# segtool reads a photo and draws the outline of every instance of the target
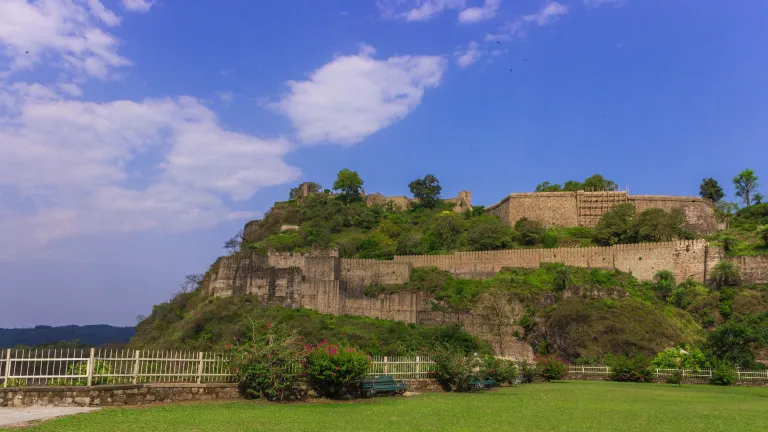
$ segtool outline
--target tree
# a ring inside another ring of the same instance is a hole
[[[721,222],[725,222],[727,229],[730,218],[735,214],[738,209],[738,204],[736,203],[724,201],[720,201],[715,204],[715,215],[717,219]]]
[[[568,180],[570,181],[566,181],[563,187],[563,191],[565,191],[576,192],[580,190],[584,190],[584,185],[580,182],[572,180]]]
[[[583,189],[589,191],[613,191],[617,189],[617,185],[614,181],[605,179],[602,175],[596,174],[586,179],[583,183]]]
[[[223,247],[228,250],[231,255],[237,252],[241,249],[243,238],[243,230],[240,230],[235,236],[231,238],[226,241]]]
[[[409,184],[409,188],[414,197],[418,199],[421,205],[427,208],[433,208],[440,203],[440,194],[442,189],[437,178],[431,174],[427,174],[424,178],[415,180]]]
[[[546,231],[541,222],[524,218],[520,218],[515,224],[515,230],[518,234],[521,242],[525,245],[536,245],[540,244],[546,232]]]
[[[657,295],[663,299],[665,299],[670,296],[675,289],[677,285],[674,274],[669,270],[661,270],[656,272],[654,276],[654,283],[653,288]]]
[[[737,286],[740,282],[740,276],[739,269],[732,263],[728,261],[722,260],[716,264],[713,270],[710,278],[716,288],[720,288],[730,286]]]
[[[333,189],[340,192],[341,197],[346,201],[349,202],[360,199],[360,195],[361,189],[364,183],[357,172],[345,168],[338,172],[336,181],[333,184]]]
[[[562,191],[562,186],[559,184],[553,184],[548,181],[545,181],[536,186],[535,192],[555,192]]]
[[[752,205],[753,193],[757,188],[759,186],[758,179],[753,170],[749,169],[745,169],[737,176],[733,178],[733,182],[736,189],[736,195],[742,199],[746,206]]]
[[[498,287],[494,287],[480,295],[477,300],[474,310],[485,319],[491,328],[493,335],[496,339],[498,350],[498,355],[504,356],[504,341],[507,329],[515,323],[522,314],[522,307],[518,304],[510,301],[509,294],[503,289]]]
[[[628,203],[615,205],[610,209],[604,213],[600,220],[595,228],[594,239],[598,244],[606,246],[613,245],[619,243],[630,243],[635,241],[633,230],[634,222],[636,215],[636,209],[634,204]]]
[[[186,274],[184,281],[180,285],[180,292],[185,293],[198,289],[203,279],[204,275],[202,274]]]
[[[756,192],[753,197],[755,205],[756,204],[762,204],[764,199],[764,197],[761,193],[757,192]]]
[[[725,195],[722,188],[716,180],[712,178],[704,178],[700,186],[700,193],[699,193],[702,198],[708,199],[715,203],[719,202]]]
[[[497,218],[485,216],[486,217],[478,217],[472,220],[469,230],[467,232],[467,246],[472,250],[480,251],[505,249],[512,246],[512,236],[509,227],[507,226]]]
[[[682,210],[678,209],[674,209],[669,212],[659,208],[651,208],[640,213],[634,221],[632,230],[634,239],[639,242],[655,242],[670,241],[680,237],[689,237],[684,231],[685,216]]]

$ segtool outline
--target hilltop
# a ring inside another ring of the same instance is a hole
[[[413,349],[413,343],[380,344],[358,334],[350,339],[336,330],[342,320],[348,336],[359,326],[366,335],[390,334],[397,327],[398,339],[431,343],[448,338],[478,348],[526,358],[536,353],[554,353],[574,361],[590,362],[607,354],[651,355],[667,347],[684,343],[701,344],[714,352],[722,348],[729,326],[747,327],[751,349],[736,360],[747,366],[762,355],[768,340],[761,331],[768,305],[766,245],[762,226],[768,223],[768,204],[754,204],[732,212],[710,198],[632,196],[616,189],[615,183],[596,175],[583,182],[567,182],[568,188],[591,184],[595,191],[554,190],[559,185],[543,184],[544,191],[511,195],[489,208],[471,205],[471,194],[466,191],[449,200],[440,199],[440,184],[433,175],[410,183],[413,198],[364,194],[358,173],[343,169],[334,185],[335,193],[309,182],[292,190],[288,201],[278,202],[261,220],[249,222],[238,236],[226,242],[231,254],[216,261],[205,275],[195,276],[196,289],[154,309],[153,314],[140,324],[133,342],[136,346],[185,345],[211,347],[241,334],[245,316],[295,322],[312,339],[331,337],[378,353],[401,354]],[[573,209],[571,225],[554,224],[536,217],[552,217],[548,206],[554,202]],[[427,328],[442,328],[440,337],[427,333]]]

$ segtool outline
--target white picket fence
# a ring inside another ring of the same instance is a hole
[[[73,385],[87,385],[161,383],[224,383],[236,381],[228,357],[220,353],[184,351],[119,350],[97,349],[57,349],[17,350],[9,349],[0,352],[0,379],[3,387]],[[390,375],[397,379],[420,379],[435,377],[436,365],[429,357],[372,356],[370,369],[367,375]],[[591,376],[603,378],[611,374],[610,366],[585,366],[571,365],[569,369],[569,375],[580,375],[587,379]],[[741,370],[737,371],[739,381],[750,381],[761,380],[768,383],[768,370]],[[680,370],[683,377],[710,379],[713,373],[712,369],[691,370]],[[656,378],[667,377],[678,371],[674,369],[655,369]]]
[[[231,382],[236,381],[225,355],[216,353],[181,351],[125,350],[91,349],[58,349],[16,350],[8,349],[0,362],[0,377],[3,382],[3,387],[30,386],[81,385],[160,383],[196,383]]]

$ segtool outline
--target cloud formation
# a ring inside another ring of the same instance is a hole
[[[479,43],[473,41],[468,44],[466,48],[461,48],[456,51],[454,55],[456,62],[462,69],[467,67],[479,60],[482,57],[483,53],[479,48]]]
[[[52,90],[39,84],[16,83],[0,89],[0,139],[0,188],[8,188],[28,203],[26,210],[0,212],[0,232],[12,240],[0,247],[0,256],[11,251],[2,249],[10,245],[39,245],[54,239],[73,235],[153,229],[179,230],[213,226],[221,221],[242,213],[230,211],[225,199],[236,201],[248,198],[260,188],[292,181],[298,178],[301,171],[286,164],[283,158],[290,149],[289,143],[283,138],[264,138],[228,131],[220,126],[214,113],[193,97],[152,99],[136,102],[124,100],[102,103],[67,100]],[[154,154],[159,161],[143,171],[133,165],[135,159]]]
[[[548,3],[538,11],[532,14],[524,15],[514,20],[506,22],[497,34],[490,34],[486,35],[486,41],[503,40],[524,37],[529,27],[533,26],[537,26],[541,27],[550,24],[560,17],[568,13],[568,7],[558,2],[553,1]]]
[[[403,19],[410,22],[415,21],[427,21],[450,9],[463,9],[466,5],[466,0],[378,0],[377,5],[384,17],[389,18]]]
[[[154,2],[151,0],[122,0],[122,4],[124,8],[130,11],[142,13],[148,12],[152,6]]]
[[[79,74],[106,79],[113,69],[129,65],[131,61],[117,54],[119,43],[114,36],[102,30],[98,24],[103,23],[110,27],[119,24],[119,18],[103,6],[99,0],[89,0],[87,4],[70,0],[42,0],[32,3],[22,0],[3,0],[0,4],[0,45],[3,55],[10,59],[11,72],[32,68],[44,58],[49,56]]]
[[[482,21],[489,20],[495,16],[501,4],[501,0],[484,0],[482,7],[473,7],[467,8],[461,11],[458,16],[459,23],[467,24],[476,23]]]
[[[624,0],[583,0],[584,4],[588,7],[596,8],[605,5],[611,5],[615,7],[619,7],[624,4]]]
[[[365,44],[358,54],[339,57],[310,73],[308,79],[303,81],[287,81],[288,93],[273,106],[283,113],[291,120],[299,140],[305,144],[332,143],[351,145],[403,118],[420,104],[425,90],[439,85],[446,66],[446,60],[439,56],[395,56],[382,61],[374,58],[375,49]]]

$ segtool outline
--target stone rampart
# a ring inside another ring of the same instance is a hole
[[[362,296],[364,287],[374,284],[401,284],[406,282],[410,279],[411,267],[410,263],[394,261],[389,261],[369,259],[341,259],[340,272],[340,278],[345,284],[347,295],[351,297]]]
[[[744,257],[736,257],[728,258],[728,261],[732,262],[740,269],[742,280],[747,283],[768,284],[768,256],[748,256]]]
[[[633,203],[639,212],[651,208],[661,208],[666,210],[683,209],[688,226],[694,231],[701,234],[715,232],[720,226],[715,217],[714,207],[710,201],[697,197],[683,197],[648,195],[631,195],[624,191],[601,192],[568,192],[512,193],[496,204],[486,207],[486,213],[496,216],[513,226],[521,217],[539,221],[546,225],[594,227],[605,212],[615,205],[622,203]]]

